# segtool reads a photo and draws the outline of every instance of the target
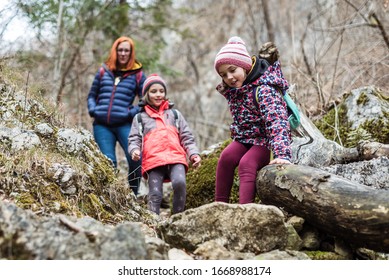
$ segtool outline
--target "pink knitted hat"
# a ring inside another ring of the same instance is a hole
[[[160,84],[164,87],[165,91],[165,95],[166,93],[166,84],[164,80],[157,74],[150,74],[145,81],[143,85],[142,94],[142,96],[146,96],[145,95],[151,86],[156,83]]]
[[[217,73],[219,68],[222,64],[232,64],[241,67],[247,71],[251,71],[250,70],[252,66],[252,61],[251,57],[246,48],[245,43],[240,37],[235,36],[230,38],[225,46],[223,46],[217,54],[215,59],[214,66]]]

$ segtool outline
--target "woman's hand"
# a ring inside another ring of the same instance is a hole
[[[135,151],[134,149],[131,155],[132,159],[132,160],[137,161],[140,159],[140,151],[139,149],[135,149]]]
[[[277,164],[291,164],[291,162],[287,160],[283,159],[276,158],[274,159],[268,163],[270,164],[268,165]]]

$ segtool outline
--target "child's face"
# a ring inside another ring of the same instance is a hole
[[[166,95],[164,87],[160,84],[156,83],[152,85],[151,86],[148,91],[150,105],[151,105],[158,108],[162,103],[165,99],[165,95]]]
[[[219,74],[227,85],[232,88],[238,88],[242,86],[247,76],[247,74],[245,70],[241,67],[231,64],[224,64],[219,67]]]

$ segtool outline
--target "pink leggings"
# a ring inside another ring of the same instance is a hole
[[[254,202],[256,191],[256,181],[257,171],[268,164],[270,160],[270,151],[265,147],[240,143],[235,141],[234,141],[224,149],[219,159],[216,172],[216,180],[215,201],[224,202],[228,203],[229,201],[231,190],[233,183],[235,167],[239,166],[238,171],[240,180],[239,193],[239,203],[242,204],[250,203]]]

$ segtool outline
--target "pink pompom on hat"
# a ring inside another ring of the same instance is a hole
[[[252,66],[252,61],[251,57],[246,48],[245,42],[241,38],[237,36],[233,36],[228,40],[227,44],[223,46],[217,54],[215,59],[214,66],[217,73],[219,68],[222,64],[231,64],[235,65],[244,69],[248,72]]]
[[[166,84],[164,80],[157,74],[150,74],[145,81],[143,85],[142,94],[142,96],[146,96],[145,95],[151,86],[156,83],[160,84],[164,87],[165,91],[165,95],[166,93]]]

